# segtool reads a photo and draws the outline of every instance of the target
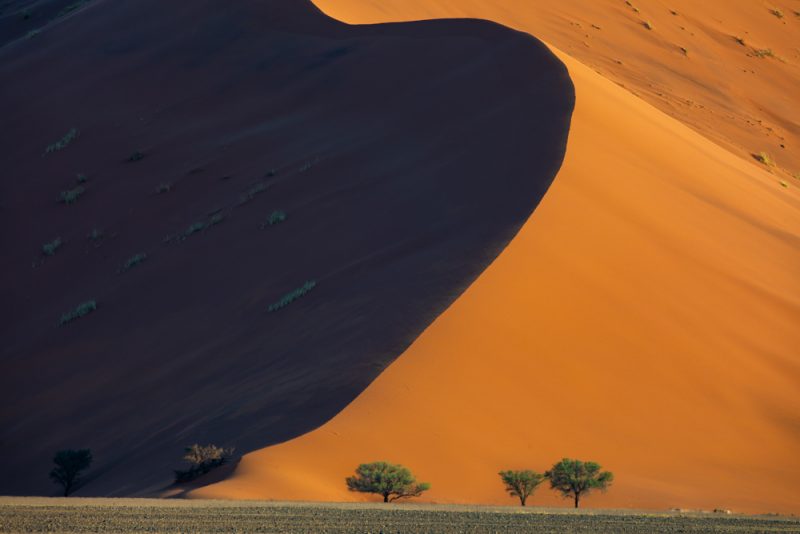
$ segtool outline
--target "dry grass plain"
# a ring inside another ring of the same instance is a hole
[[[171,533],[175,532],[360,533],[485,533],[506,532],[620,533],[699,532],[735,533],[764,532],[800,532],[800,517],[724,515],[705,513],[651,512],[627,510],[583,510],[576,512],[567,508],[547,508],[489,507],[446,505],[327,503],[131,499],[98,499],[0,498],[0,532],[99,532],[148,532]]]

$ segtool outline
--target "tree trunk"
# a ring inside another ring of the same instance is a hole
[[[577,509],[579,506],[580,493],[575,493],[574,502],[574,507]]]
[[[384,496],[384,501],[382,502],[387,503],[389,502],[389,496],[390,495],[386,494]]]
[[[521,495],[520,499],[522,508],[526,506],[526,497],[522,497]]]

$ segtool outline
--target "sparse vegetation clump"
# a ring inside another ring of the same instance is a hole
[[[60,202],[66,205],[70,205],[76,202],[81,195],[85,192],[85,188],[82,186],[77,186],[75,188],[61,192],[59,199]]]
[[[772,8],[771,10],[770,8],[770,13],[780,19],[784,18],[784,14],[782,10],[776,8]]]
[[[50,478],[56,483],[62,486],[64,490],[63,497],[67,497],[80,482],[80,473],[86,470],[90,467],[92,460],[92,452],[88,449],[82,449],[78,450],[62,450],[57,452],[52,461],[57,465],[49,473]]]
[[[419,483],[408,468],[401,465],[396,465],[381,461],[359,465],[354,476],[346,477],[346,484],[349,491],[382,495],[384,503],[389,503],[402,498],[416,497],[430,489],[430,484],[425,482]]]
[[[213,444],[205,445],[194,444],[185,449],[183,460],[191,465],[188,470],[175,470],[175,483],[187,482],[195,479],[228,462],[234,451],[234,448],[225,448],[219,447]]]
[[[746,46],[746,42],[744,38],[739,36],[734,36],[734,40],[740,45],[742,46]]]
[[[754,159],[766,166],[771,167],[775,167],[775,162],[772,158],[768,153],[762,151],[756,154],[753,154]]]
[[[281,299],[275,302],[268,307],[268,312],[275,312],[285,307],[305,295],[316,287],[317,283],[314,279],[306,282],[300,287],[283,296]]]
[[[172,188],[173,187],[171,183],[160,183],[156,188],[156,193],[158,194],[162,194],[171,192]]]
[[[574,498],[574,507],[578,509],[582,497],[596,490],[605,491],[613,481],[614,477],[611,472],[603,471],[600,465],[594,462],[586,462],[564,458],[543,475],[549,480],[551,488],[561,493],[564,498]]]
[[[283,222],[287,219],[287,215],[284,211],[278,210],[274,210],[270,215],[266,223],[263,223],[261,226],[262,229],[269,226],[273,226],[279,224]]]
[[[63,17],[79,9],[90,2],[92,0],[79,0],[75,2],[66,6],[62,9],[58,13],[57,17]]]
[[[78,184],[83,184],[87,182],[88,181],[88,177],[84,174],[80,173],[76,175],[76,180]]]
[[[54,256],[59,248],[64,244],[60,237],[56,237],[53,241],[46,243],[42,246],[42,251],[45,256]]]
[[[91,300],[79,304],[74,310],[62,314],[59,322],[59,326],[63,326],[89,314],[97,309],[97,304],[95,300]]]
[[[258,183],[245,192],[240,196],[239,205],[245,204],[251,201],[259,194],[267,190],[266,184]]]
[[[650,21],[644,21],[643,24],[644,27],[649,30],[653,30],[654,28],[654,27]]]
[[[133,256],[126,261],[121,268],[120,272],[124,273],[137,266],[144,262],[148,257],[146,253],[140,253]]]
[[[544,480],[544,475],[535,472],[531,470],[513,471],[501,471],[499,475],[506,488],[506,490],[511,496],[519,498],[521,506],[526,506],[526,502],[529,496],[533,494],[537,488]]]
[[[201,232],[206,229],[207,225],[204,221],[198,221],[191,224],[186,230],[183,234],[184,239],[185,238],[197,233]]]
[[[79,132],[76,128],[72,128],[59,140],[51,144],[46,147],[45,152],[47,154],[62,150],[66,148],[72,142],[76,139],[79,134]]]
[[[139,151],[135,151],[129,156],[128,161],[129,162],[136,162],[140,161],[144,159],[145,155],[143,152]]]
[[[224,214],[220,211],[213,213],[209,219],[208,224],[209,227],[214,226],[223,222],[225,218]]]

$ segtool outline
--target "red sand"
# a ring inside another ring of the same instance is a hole
[[[546,469],[563,455],[599,461],[618,476],[610,492],[586,499],[587,507],[726,508],[747,512],[799,512],[800,387],[800,197],[794,183],[782,188],[780,178],[717,145],[561,52],[575,84],[577,100],[565,163],[549,193],[518,236],[483,275],[419,339],[345,410],[319,429],[297,439],[247,455],[231,479],[193,492],[196,497],[331,500],[364,499],[345,490],[344,479],[359,462],[383,459],[407,465],[433,486],[423,501],[514,504],[504,493],[496,472],[508,468]],[[524,26],[537,12],[526,1],[320,1],[331,14],[353,23],[469,15]],[[541,488],[531,504],[555,504],[563,501]],[[699,130],[731,134],[719,120]],[[694,4],[684,1],[678,11],[691,17]],[[663,69],[665,85],[681,77]],[[714,91],[714,80],[708,79],[704,90]]]

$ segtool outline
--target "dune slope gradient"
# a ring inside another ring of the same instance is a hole
[[[796,453],[800,444],[800,330],[800,198],[795,187],[782,187],[778,177],[692,130],[566,54],[559,52],[576,86],[576,104],[565,161],[554,184],[521,232],[479,279],[346,409],[319,429],[297,439],[247,455],[229,480],[193,492],[197,497],[350,500],[366,498],[346,491],[343,479],[362,461],[387,460],[404,464],[433,486],[423,499],[437,502],[514,503],[504,493],[496,473],[501,469],[530,468],[542,471],[563,456],[597,460],[618,476],[612,490],[584,501],[588,507],[727,508],[747,512],[798,512],[800,461]],[[328,12],[353,24],[429,17],[472,16],[505,21],[528,2],[349,2],[319,1]],[[541,488],[532,504],[559,504],[561,499]]]
[[[3,244],[0,285],[0,456],[0,494],[45,494],[58,492],[47,476],[56,449],[91,447],[95,461],[80,495],[140,495],[170,485],[185,447],[195,442],[234,446],[242,453],[295,437],[323,424],[348,404],[441,313],[505,247],[534,209],[557,172],[564,154],[575,93],[565,67],[543,44],[528,35],[489,22],[455,21],[351,27],[328,18],[308,1],[243,0],[220,6],[219,2],[101,1],[74,3],[62,14],[59,2],[15,2],[21,8],[28,5],[39,32],[16,38],[5,25],[0,58],[3,129],[0,240]]]

